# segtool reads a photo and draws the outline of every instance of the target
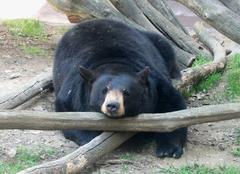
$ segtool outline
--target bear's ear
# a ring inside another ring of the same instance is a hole
[[[92,82],[95,78],[94,74],[91,70],[87,69],[82,66],[79,67],[80,74],[83,79],[88,82]]]
[[[150,70],[150,68],[149,67],[145,67],[144,69],[137,73],[137,77],[138,76],[140,82],[145,85],[147,84],[149,74]]]

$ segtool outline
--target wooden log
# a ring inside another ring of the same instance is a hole
[[[56,8],[60,10],[65,12],[68,11],[73,12],[76,14],[79,12],[88,14],[97,18],[102,18],[118,20],[130,25],[134,26],[139,29],[143,29],[144,28],[139,25],[134,24],[134,22],[130,20],[119,12],[112,4],[109,0],[100,0],[102,1],[96,0],[90,0],[92,1],[86,0],[77,1],[61,0],[63,1],[55,0],[48,0],[49,3]]]
[[[176,0],[189,8],[200,17],[205,21],[216,29],[220,32],[228,37],[234,41],[240,44],[240,20],[238,20],[240,16],[235,13],[229,9],[220,2],[217,0],[213,0],[209,1],[205,0]]]
[[[201,41],[202,42],[210,49],[214,57],[213,58],[213,62],[216,63],[222,63],[223,68],[226,63],[226,51],[219,41],[218,41],[209,28],[206,27],[203,22],[196,22],[193,27],[196,33]]]
[[[52,173],[59,174],[74,174],[79,173],[88,165],[92,163],[102,156],[109,152],[110,152],[126,141],[128,139],[134,135],[136,133],[130,132],[132,133],[123,133],[105,132],[100,135],[87,144],[78,148],[77,150],[71,153],[66,156],[56,160],[55,161],[47,162],[43,164],[29,168],[18,173],[16,174],[54,174]]]
[[[146,29],[146,30],[160,33],[159,32],[155,27],[146,17],[143,13],[138,7],[135,3],[134,1],[130,0],[111,0],[111,1],[116,8],[123,14],[128,18],[134,21],[138,24]]]
[[[122,15],[110,2],[105,0],[101,1],[97,1],[97,3],[94,3],[95,1],[82,0],[82,1],[54,0],[48,0],[49,3],[55,8],[66,13],[70,13],[68,12],[74,13],[75,16],[79,13],[80,16],[84,11],[84,13],[88,13],[92,16],[99,18],[116,19],[120,21],[128,24],[132,26],[141,30],[146,30],[146,29],[154,32],[158,32],[158,34],[162,35],[160,31],[159,33],[160,28],[153,28],[151,22],[147,21],[145,15],[143,16],[141,11],[139,11],[140,9],[136,6],[134,2],[119,0],[121,1],[113,0],[112,1],[115,5],[118,4],[120,11],[124,13]],[[180,68],[184,69],[184,68],[188,67],[190,61],[194,55],[186,51],[175,45],[175,41],[171,41],[169,38],[165,38],[170,42],[171,42],[175,53],[177,58],[178,58],[180,66]],[[128,5],[132,8],[127,9],[127,5]],[[107,11],[108,15],[105,14],[105,11]],[[101,4],[98,7],[97,4]],[[130,20],[132,19],[133,21]]]
[[[0,129],[29,129],[52,130],[74,129],[89,130],[114,131],[131,131],[136,132],[140,131],[147,132],[170,132],[178,128],[187,126],[197,124],[208,122],[212,122],[237,118],[240,118],[240,103],[231,103],[233,104],[228,104],[205,106],[197,108],[188,109],[179,111],[166,113],[148,114],[140,114],[139,116],[120,119],[111,119],[107,117],[100,113],[90,112],[36,112],[30,111],[0,112]]]
[[[190,109],[174,112],[162,114],[143,114],[138,117],[134,118],[113,120],[114,119],[107,119],[105,116],[104,122],[107,121],[108,123],[104,126],[113,126],[114,130],[121,130],[119,129],[120,126],[122,131],[132,130],[132,127],[135,127],[134,130],[140,130],[138,124],[147,126],[147,128],[143,131],[152,129],[153,127],[160,126],[161,131],[170,131],[180,127],[184,127],[189,125],[208,122],[232,119],[236,118],[240,118],[240,103],[233,103],[231,104],[227,104],[207,106],[202,107],[198,108]],[[128,139],[136,134],[136,132],[119,133],[109,132],[104,132],[99,136],[95,138],[90,142],[84,146],[80,147],[72,153],[60,159],[42,164],[22,171],[17,174],[40,174],[65,173],[72,174],[79,173],[87,166],[92,163],[103,155],[115,149],[116,148]],[[93,115],[87,118],[92,120],[93,116],[97,117],[101,120],[94,119],[91,124],[87,123],[90,127],[90,128],[95,127],[101,124],[103,117],[99,115],[97,116],[96,113],[92,113]],[[89,113],[66,113],[72,115],[77,114],[78,120],[80,121],[73,120],[74,128],[76,128],[78,123],[80,123],[85,120],[79,120],[81,115],[78,114],[86,114],[84,116]],[[62,119],[62,125],[70,123]],[[133,123],[138,120],[142,118],[142,122]],[[68,114],[64,116],[69,117]],[[49,125],[45,123],[46,127]],[[63,113],[56,113],[59,114],[65,114]],[[160,130],[158,128],[155,130]],[[58,121],[55,123],[58,124]],[[156,125],[157,122],[159,125]]]
[[[240,1],[238,0],[220,0],[223,4],[237,14],[240,15]]]
[[[175,45],[177,45],[184,50],[195,55],[206,55],[211,58],[211,53],[199,44],[192,38],[188,35],[183,32],[183,31],[179,29],[175,26],[158,11],[146,0],[135,0],[135,2],[143,12],[154,25],[162,31],[165,36],[167,36],[177,44]]]
[[[157,10],[170,21],[177,27],[182,30],[185,34],[189,35],[189,32],[187,30],[175,16],[173,12],[169,6],[166,0],[148,0],[153,7]]]
[[[48,72],[44,73],[41,74],[36,77],[19,89],[8,94],[2,97],[0,97],[0,110],[12,109],[22,104],[28,100],[34,97],[46,89],[52,87],[52,76],[49,70]]]
[[[212,62],[196,67],[184,69],[182,72],[182,81],[174,86],[180,90],[180,91],[184,90],[187,86],[192,85],[197,83],[204,77],[208,76],[209,74],[223,70],[225,66],[227,61],[226,56],[226,51],[219,41],[213,36],[209,29],[204,26],[202,22],[197,22],[194,26],[194,28],[198,36],[202,42],[210,48],[214,56],[214,60]]]

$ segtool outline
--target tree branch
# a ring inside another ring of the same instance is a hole
[[[49,70],[48,72],[44,73],[41,74],[36,77],[19,89],[6,95],[2,97],[0,97],[0,110],[7,109],[12,109],[22,104],[28,100],[34,97],[46,89],[52,87],[52,76]]]
[[[210,74],[216,72],[223,70],[225,66],[227,61],[226,56],[226,51],[219,41],[213,36],[209,29],[204,26],[202,22],[197,22],[194,26],[194,28],[198,36],[202,42],[210,48],[214,56],[214,60],[211,62],[197,67],[189,68],[182,70],[182,81],[178,84],[176,86],[180,91],[184,90],[187,86],[192,85],[197,83],[204,77],[205,77]]]
[[[174,130],[178,128],[201,123],[232,119],[236,118],[240,118],[240,104],[236,103],[229,104],[206,106],[202,107],[183,110],[174,112],[153,114],[140,114],[139,116],[120,119],[112,119],[108,118],[102,114],[93,112],[36,112],[30,111],[0,112],[0,129],[29,129],[52,130],[74,129],[89,130],[116,131],[130,131],[137,132],[135,131],[154,132],[169,132]]]

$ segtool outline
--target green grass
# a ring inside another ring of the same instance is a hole
[[[221,73],[214,73],[212,74],[211,74],[205,78],[202,79],[198,84],[194,85],[193,86],[194,91],[198,92],[203,91],[207,91],[216,85],[219,81],[222,75]]]
[[[134,154],[128,153],[123,153],[122,155],[121,153],[120,159],[126,160],[133,161],[135,158]]]
[[[36,46],[22,46],[21,48],[25,54],[33,56],[42,56],[46,54],[45,50]]]
[[[209,75],[201,80],[199,83],[195,84],[188,89],[186,89],[182,91],[181,90],[182,96],[185,96],[183,97],[188,98],[194,94],[195,93],[202,92],[206,92],[210,90],[212,88],[217,85],[217,84],[220,80],[222,75],[222,73],[218,72],[219,73],[214,73]]]
[[[207,57],[203,55],[197,55],[195,60],[194,61],[192,65],[192,67],[196,67],[207,63],[210,62],[210,59]]]
[[[203,91],[207,91],[216,85],[218,81],[219,81],[221,77],[221,73],[213,73],[209,75],[201,80],[199,83],[195,84],[188,89],[186,90],[181,91],[183,96],[186,98],[188,98],[194,93]],[[196,67],[200,66],[209,62],[210,62],[210,59],[207,57],[203,55],[198,55],[194,61],[192,65],[193,68]]]
[[[240,174],[240,168],[238,167],[229,166],[219,167],[208,167],[203,165],[199,165],[195,164],[196,165],[191,165],[185,166],[178,168],[173,167],[166,169],[160,169],[158,173],[157,171],[156,173],[163,174]]]
[[[232,153],[234,156],[239,157],[240,157],[240,146],[236,146],[238,147],[233,148]]]
[[[20,147],[17,149],[16,158],[9,162],[0,162],[0,173],[3,174],[14,174],[28,167],[30,167],[38,164],[43,158],[52,156],[57,152],[53,149],[48,147],[40,147],[32,149],[28,149],[24,147]]]
[[[44,31],[44,27],[42,23],[41,24],[38,20],[30,19],[17,19],[15,20],[7,20],[2,23],[7,27],[7,28],[10,33],[16,36],[27,37],[32,37],[41,39],[45,39],[46,37],[46,35]]]
[[[229,59],[229,62],[226,69],[226,77],[227,87],[225,92],[227,97],[230,98],[235,98],[240,96],[240,54],[237,54],[233,56]]]

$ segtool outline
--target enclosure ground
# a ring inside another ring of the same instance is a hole
[[[160,168],[167,168],[172,166],[176,167],[193,164],[203,164],[207,166],[236,166],[240,167],[240,157],[236,157],[232,154],[232,150],[236,145],[236,132],[240,127],[240,120],[233,120],[229,121],[191,126],[189,129],[187,146],[184,155],[179,159],[160,159],[156,157],[154,151],[155,145],[151,143],[143,144],[137,141],[129,141],[113,152],[107,155],[84,171],[90,173],[158,173]],[[46,25],[44,26],[47,38],[43,40],[42,39],[16,36],[12,35],[5,26],[0,25],[0,67],[1,71],[0,76],[0,96],[5,94],[25,83],[30,79],[52,67],[52,60],[55,44],[64,30],[60,27],[55,27]],[[16,158],[17,149],[23,146],[29,148],[39,147],[52,148],[56,151],[54,156],[47,156],[42,158],[41,162],[57,158],[77,149],[77,145],[67,140],[61,135],[60,131],[46,131],[14,130],[0,130],[0,165],[12,161]],[[194,107],[203,105],[229,102],[224,98],[216,98],[223,90],[224,82],[219,82],[218,86],[206,94],[197,94],[191,97],[188,102],[189,107]],[[23,109],[50,112],[54,110],[53,106],[54,96],[52,92],[48,92],[40,95],[19,108]],[[30,51],[29,47],[36,47],[38,51]]]

